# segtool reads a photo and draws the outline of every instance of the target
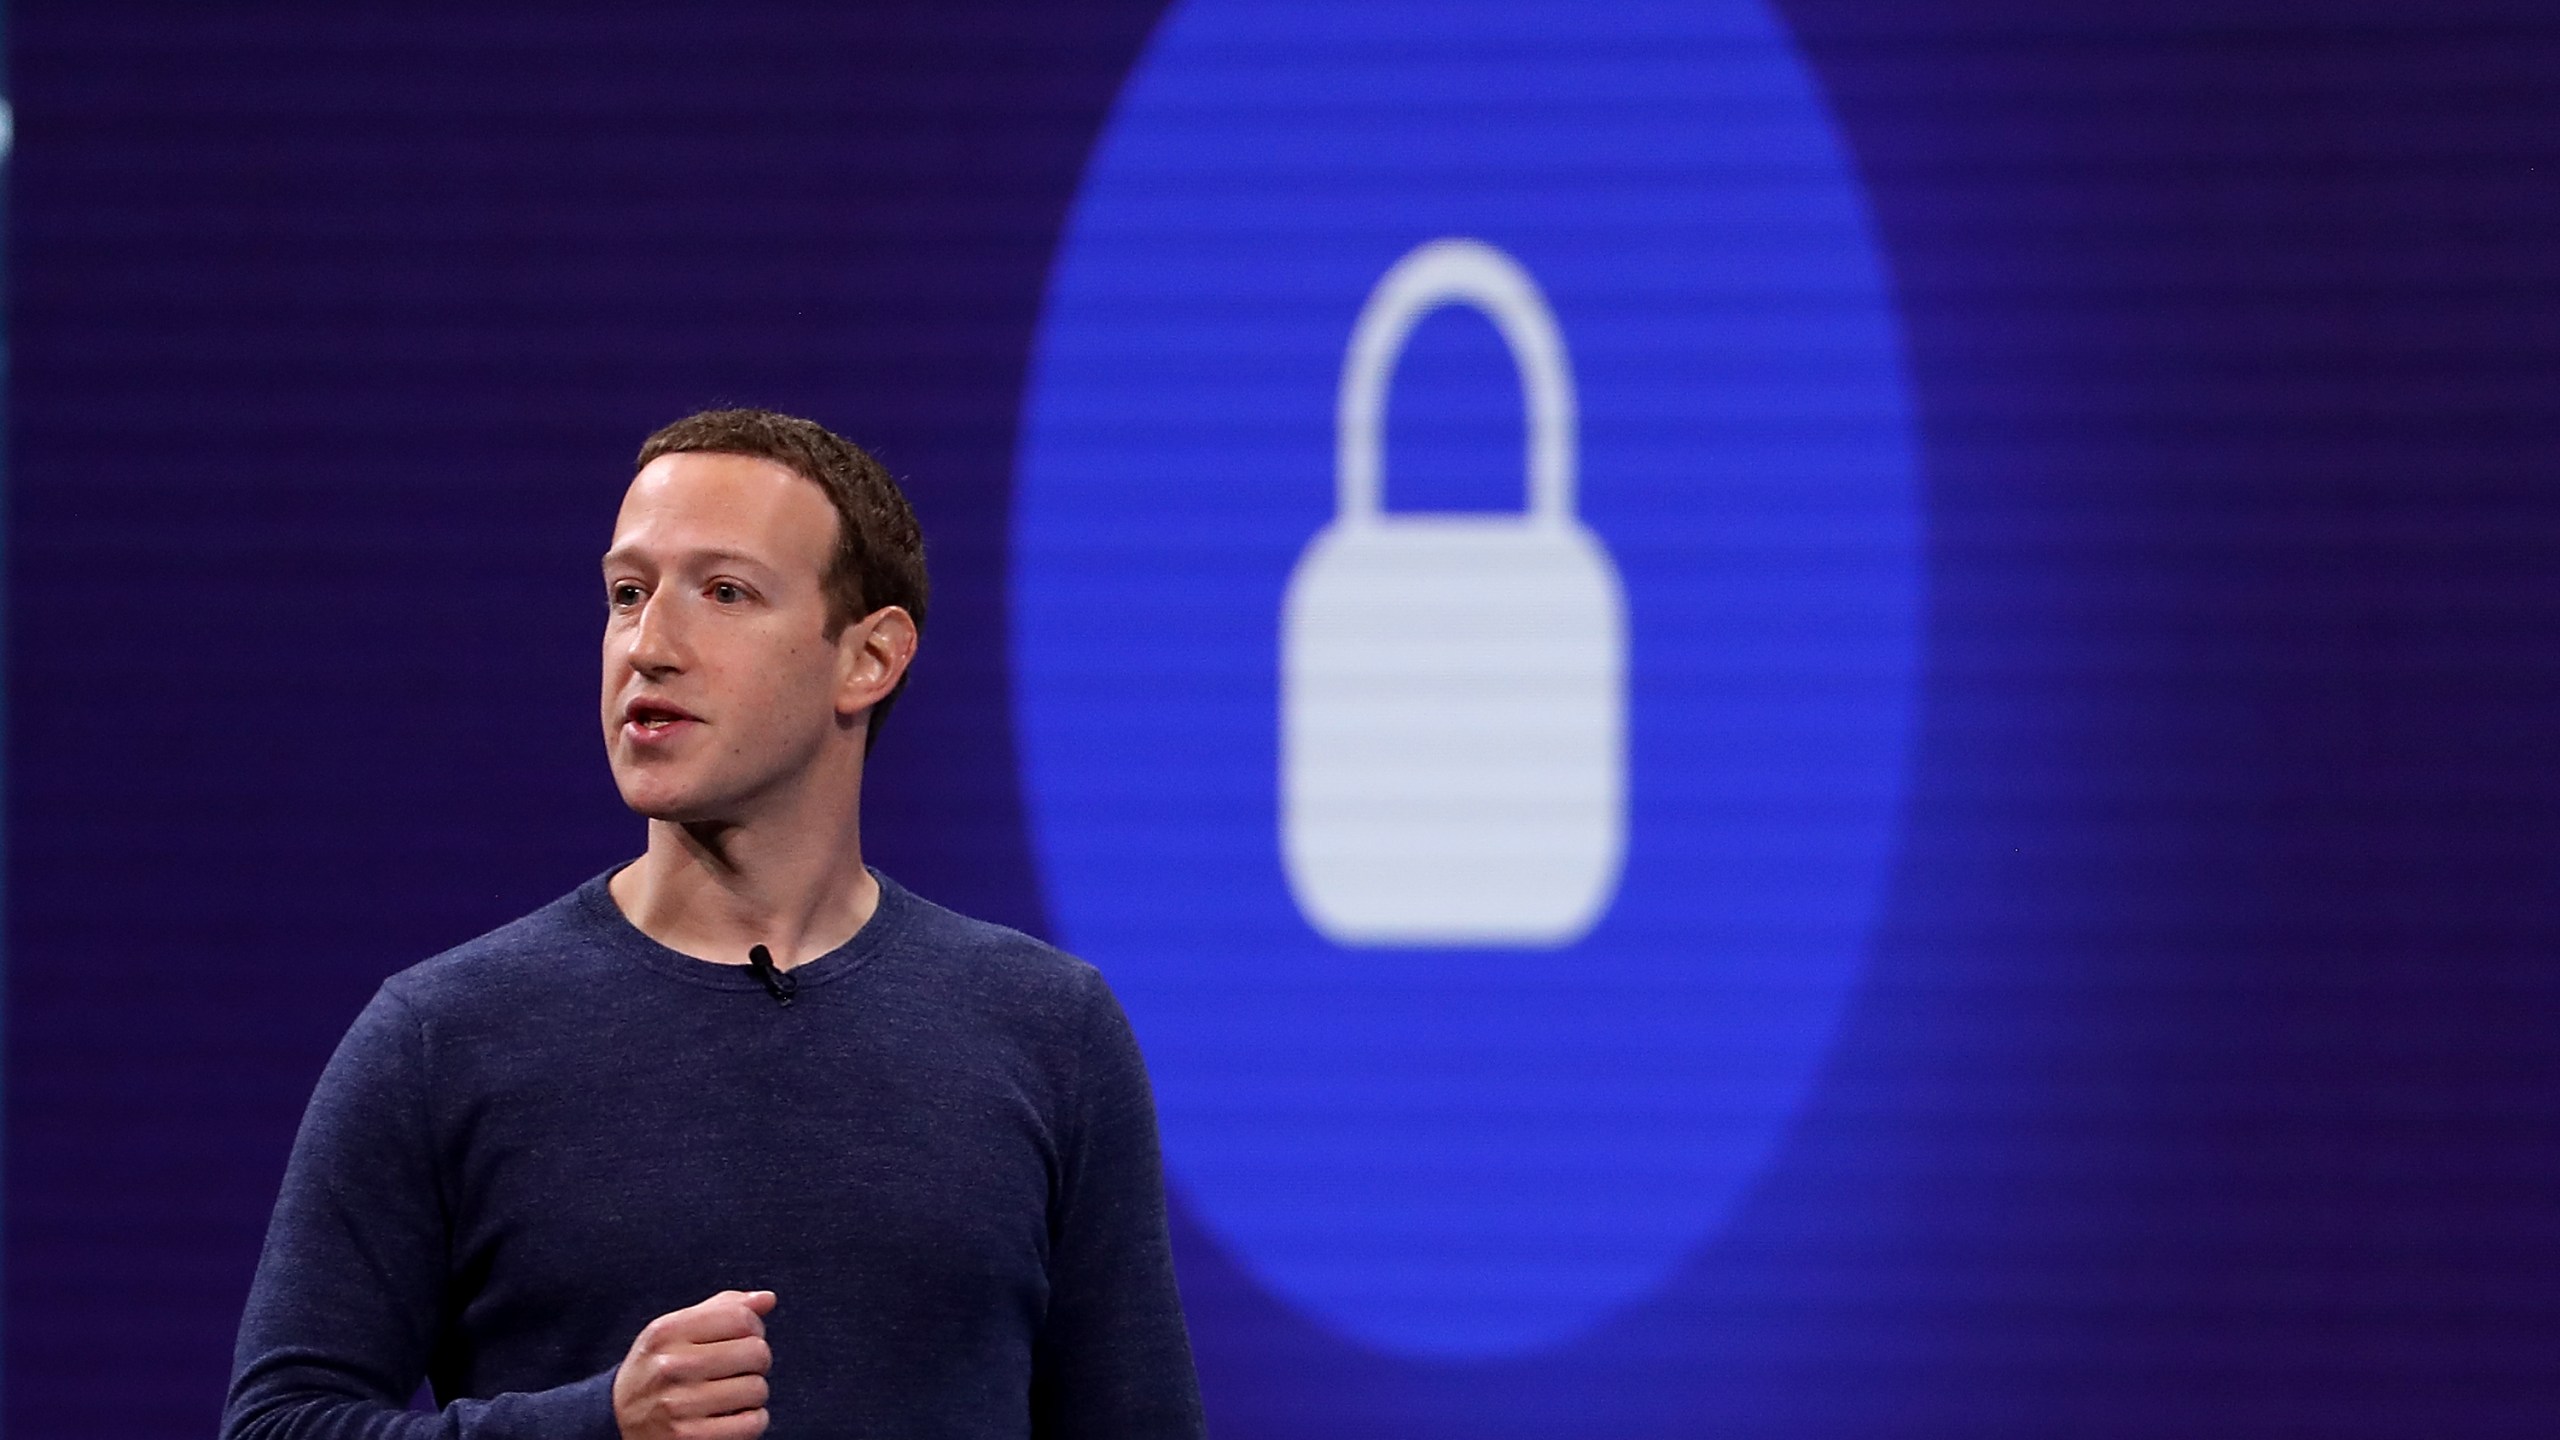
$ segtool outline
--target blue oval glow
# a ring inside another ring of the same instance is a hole
[[[1760,5],[1193,1],[1174,8],[1129,80],[1089,167],[1056,262],[1026,397],[1018,471],[1013,612],[1017,716],[1035,849],[1057,937],[1110,975],[1151,1057],[1171,1178],[1242,1262],[1279,1294],[1344,1334],[1401,1353],[1479,1356],[1556,1344],[1649,1289],[1717,1229],[1786,1133],[1857,977],[1893,851],[1912,710],[1921,579],[1912,447],[1893,316],[1859,189],[1807,71]],[[1416,244],[1445,235],[1485,239],[1531,271],[1561,323],[1581,402],[1580,510],[1623,576],[1628,618],[1628,848],[1615,899],[1594,930],[1562,950],[1351,950],[1328,944],[1299,915],[1282,872],[1276,790],[1280,603],[1294,562],[1332,514],[1335,388],[1353,321],[1378,276]]]

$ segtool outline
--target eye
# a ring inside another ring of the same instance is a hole
[[[715,581],[708,589],[709,595],[717,602],[723,604],[734,604],[746,598],[746,591],[736,583],[727,581]]]
[[[636,582],[624,581],[611,584],[608,588],[609,604],[618,609],[625,609],[639,603],[645,593]]]

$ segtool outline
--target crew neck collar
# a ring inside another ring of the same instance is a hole
[[[580,910],[614,949],[652,971],[689,984],[722,990],[761,991],[764,985],[746,963],[723,963],[702,959],[666,946],[637,927],[618,905],[607,886],[628,863],[608,869],[581,885],[572,895]],[[865,867],[879,887],[879,902],[873,914],[845,944],[785,971],[802,991],[856,970],[876,956],[891,950],[909,926],[916,902],[909,893],[875,868]]]

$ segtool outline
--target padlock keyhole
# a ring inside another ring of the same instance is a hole
[[[1443,305],[1420,319],[1403,350],[1386,391],[1383,509],[1394,514],[1445,512],[1525,512],[1528,506],[1524,460],[1524,425],[1521,383],[1515,361],[1501,334],[1481,311],[1468,305]]]

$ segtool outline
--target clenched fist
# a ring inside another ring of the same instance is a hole
[[[616,1374],[612,1392],[616,1420],[623,1440],[754,1440],[768,1427],[766,1373],[772,1361],[762,1322],[777,1300],[773,1291],[723,1291],[691,1306],[660,1316],[643,1328]]]

